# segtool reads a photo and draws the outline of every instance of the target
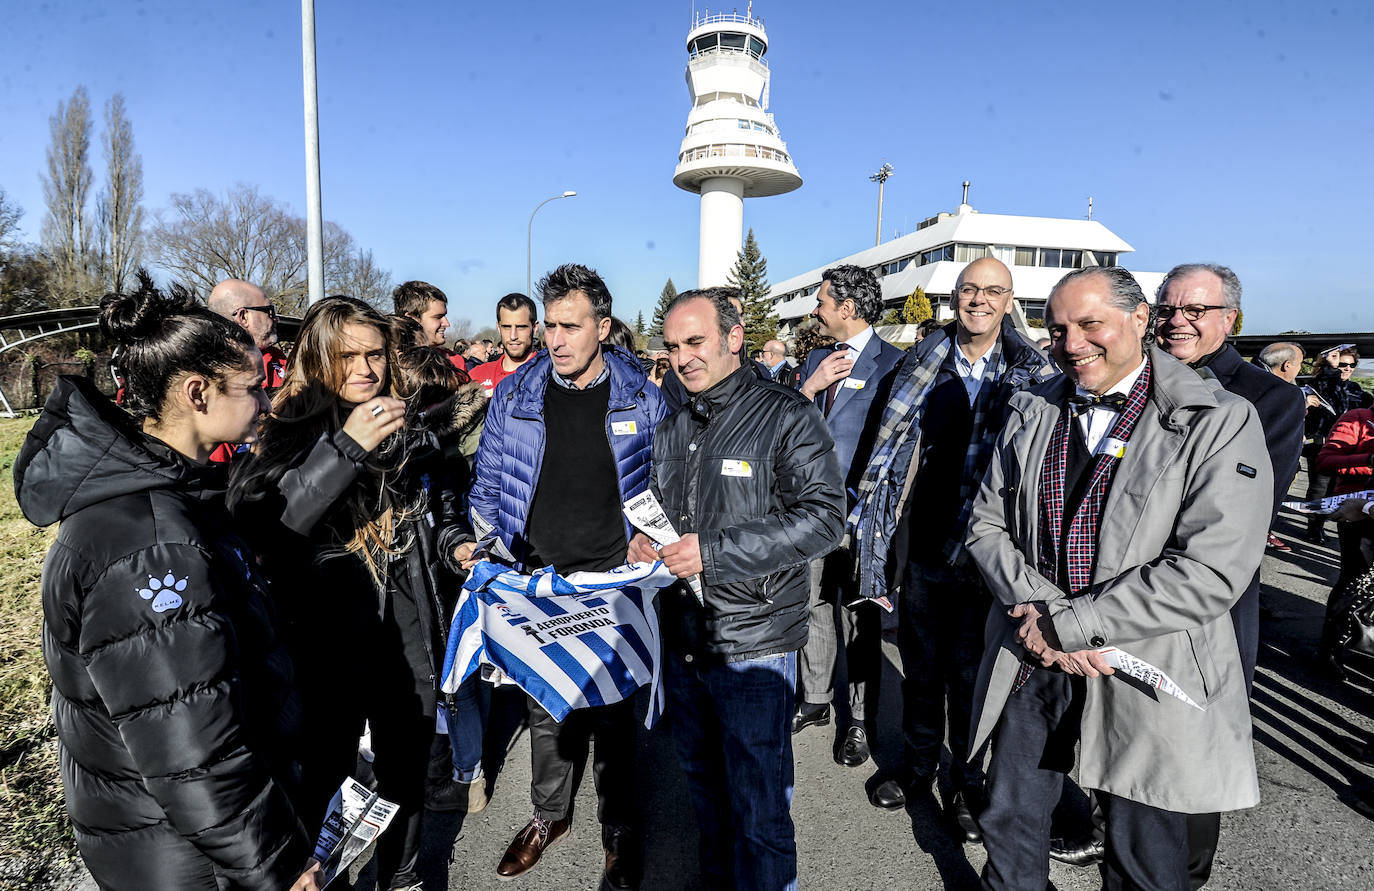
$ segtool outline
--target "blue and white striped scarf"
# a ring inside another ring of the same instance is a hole
[[[549,568],[527,575],[484,561],[474,567],[465,585],[451,625],[440,688],[450,694],[484,663],[495,667],[532,697],[560,722],[575,709],[614,703],[630,697],[643,685],[651,684],[651,706],[645,726],[652,726],[662,711],[663,695],[659,687],[660,638],[653,593],[677,580],[660,562],[631,564],[602,573],[582,572],[561,576]]]

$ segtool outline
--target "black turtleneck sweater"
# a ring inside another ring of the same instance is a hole
[[[529,569],[552,565],[561,575],[576,571],[603,571],[624,564],[628,545],[625,530],[618,473],[606,427],[610,386],[609,379],[583,390],[571,390],[550,379],[544,397],[545,448],[537,486],[529,511],[526,534],[532,550],[525,563]]]

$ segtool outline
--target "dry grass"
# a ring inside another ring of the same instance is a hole
[[[55,734],[49,711],[49,680],[40,649],[41,608],[39,584],[43,558],[55,534],[55,528],[36,530],[21,515],[13,496],[12,464],[34,418],[0,419],[0,815],[0,887],[37,887],[64,873],[74,851],[70,827],[65,813],[58,770]]]

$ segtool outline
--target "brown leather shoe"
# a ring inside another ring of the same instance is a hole
[[[536,815],[516,836],[509,846],[497,868],[498,879],[509,880],[524,874],[535,866],[546,849],[552,846],[569,834],[571,827],[570,819],[546,821]]]

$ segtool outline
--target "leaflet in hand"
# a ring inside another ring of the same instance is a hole
[[[679,542],[680,537],[673,527],[663,508],[651,491],[647,490],[639,495],[633,497],[624,503],[623,510],[630,522],[654,541],[656,550],[663,545]],[[704,606],[704,598],[699,577],[693,574],[687,580],[699,604]]]
[[[1300,513],[1314,515],[1329,515],[1335,512],[1342,503],[1348,500],[1355,499],[1374,500],[1374,490],[1366,490],[1357,492],[1347,493],[1312,501],[1284,501],[1283,506]]]
[[[1193,700],[1162,670],[1143,660],[1115,647],[1105,647],[1097,651],[1115,671],[1121,672],[1161,692],[1168,694],[1193,707],[1205,711],[1204,707]]]
[[[320,886],[324,887],[347,868],[386,828],[394,817],[397,807],[394,803],[383,799],[353,778],[347,778],[335,794],[315,847],[314,857],[321,865]]]

